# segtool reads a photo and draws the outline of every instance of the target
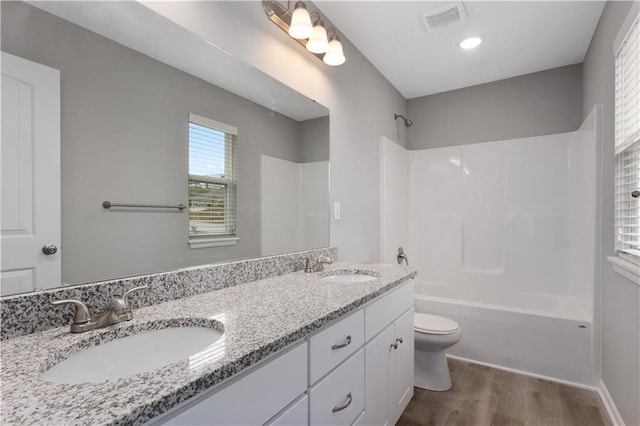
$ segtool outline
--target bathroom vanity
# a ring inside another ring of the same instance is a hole
[[[378,297],[371,302],[274,355],[262,365],[252,369],[227,385],[218,387],[174,409],[149,424],[173,425],[196,424],[231,424],[310,425],[395,424],[413,395],[413,283],[409,281]]]
[[[67,326],[2,341],[2,385],[3,421],[10,423],[44,423],[53,421],[68,424],[226,424],[230,423],[261,424],[351,424],[394,423],[413,394],[413,278],[417,272],[406,267],[382,265],[360,265],[337,263],[318,273],[295,272],[232,286],[135,310],[133,320],[102,329],[71,335]],[[209,347],[182,360],[142,373],[98,383],[54,383],[43,380],[43,372],[89,347],[149,330],[193,325],[217,327],[223,334]]]

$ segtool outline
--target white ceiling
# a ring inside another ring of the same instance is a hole
[[[430,1],[317,1],[315,4],[379,71],[408,99],[498,80],[548,69],[582,62],[604,7],[605,1],[464,1],[467,20],[440,32],[428,32],[421,22],[420,13],[443,3]],[[484,41],[478,48],[466,51],[458,47],[460,40],[472,35],[479,35]]]

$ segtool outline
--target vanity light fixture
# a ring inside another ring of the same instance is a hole
[[[290,2],[288,1],[285,7],[279,0],[262,0],[263,8],[267,16],[271,21],[297,41],[326,64],[332,66],[338,66],[344,63],[346,59],[344,55],[343,48],[335,28],[327,28],[325,25],[319,12],[314,11],[310,14],[306,7],[305,3],[301,1],[296,2],[293,12],[290,11]],[[311,21],[312,16],[315,18],[312,26]],[[328,38],[328,32],[333,34]]]
[[[479,37],[475,36],[464,39],[459,44],[459,46],[463,49],[472,49],[480,45],[482,41],[483,40]]]
[[[306,6],[303,1],[298,1],[295,6],[295,9],[291,17],[290,26],[288,32],[289,35],[295,39],[307,39],[313,35],[314,31],[311,21],[310,15],[306,8]]]
[[[319,54],[326,53],[329,47],[329,44],[327,36],[327,32],[325,28],[324,23],[321,19],[318,13],[318,18],[314,21],[313,32],[312,36],[308,40],[306,46],[307,50],[313,53]],[[313,14],[317,14],[315,11]]]
[[[334,32],[331,36],[328,46],[328,49],[326,53],[323,58],[323,62],[331,66],[337,66],[342,64],[346,61],[343,51],[342,45],[340,41],[338,36]]]

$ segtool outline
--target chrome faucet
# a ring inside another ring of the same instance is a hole
[[[324,269],[324,265],[328,265],[333,263],[333,261],[328,256],[324,256],[324,257],[319,258],[313,267],[310,266],[310,258],[306,257],[305,260],[305,273],[310,273],[323,271]]]
[[[74,319],[71,325],[70,333],[79,333],[108,326],[133,319],[133,315],[128,296],[133,293],[144,289],[148,289],[148,285],[133,288],[125,292],[122,296],[115,296],[101,314],[92,316],[86,304],[80,301],[71,299],[54,301],[49,302],[54,306],[60,306],[70,304],[74,305],[75,309]]]

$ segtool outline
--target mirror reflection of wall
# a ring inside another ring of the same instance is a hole
[[[328,203],[329,173],[328,148],[322,141],[328,140],[328,117],[301,122],[300,146],[301,150],[299,163],[265,155],[261,155],[261,256],[301,250],[307,247],[316,247],[323,242],[329,231],[329,216]],[[280,231],[287,228],[285,233]]]
[[[320,115],[295,120],[239,96],[28,4],[20,2],[2,2],[2,51],[59,70],[61,83],[62,283],[73,284],[148,273],[188,266],[261,256],[261,229],[268,228],[283,235],[289,231],[280,224],[266,224],[260,220],[261,157],[265,156],[297,164],[323,163],[327,171],[329,158],[328,109]],[[234,245],[193,249],[189,245],[189,221],[187,212],[113,209],[102,209],[102,201],[126,203],[161,204],[188,204],[188,121],[190,112],[237,128],[238,171],[237,188],[237,241]],[[272,253],[329,246],[328,183],[302,192],[325,210],[302,227],[316,230],[316,237],[291,248],[285,246]]]

